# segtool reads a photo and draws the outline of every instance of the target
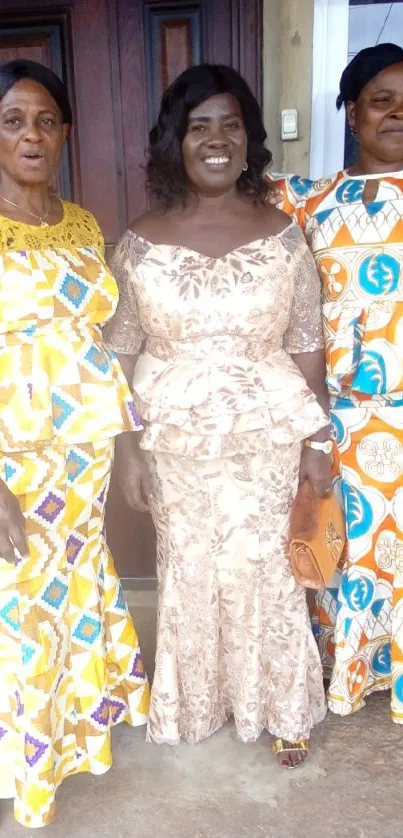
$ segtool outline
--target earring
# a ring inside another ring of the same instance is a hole
[[[350,132],[353,138],[355,138],[357,135],[357,133],[354,127],[352,126],[350,126]]]
[[[243,172],[246,172],[248,169],[248,164],[246,160],[243,166]]]

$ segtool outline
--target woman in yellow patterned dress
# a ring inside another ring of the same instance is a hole
[[[92,214],[55,197],[48,189],[71,123],[71,112],[64,86],[54,74],[35,62],[15,61],[0,67],[0,606],[0,798],[13,797],[17,822],[32,828],[48,824],[54,816],[55,791],[66,776],[80,772],[104,773],[111,764],[110,725],[123,720],[135,725],[145,723],[148,707],[148,687],[136,636],[105,541],[104,512],[116,435],[140,427],[128,388],[116,358],[102,346],[100,325],[112,315],[117,303],[117,287],[105,263],[103,238]]]
[[[370,692],[391,689],[391,716],[396,723],[403,723],[403,278],[403,49],[393,44],[381,44],[361,51],[345,69],[341,81],[338,108],[345,104],[350,128],[360,143],[357,163],[328,179],[315,182],[292,176],[276,184],[283,192],[283,208],[297,219],[312,250],[323,282],[323,304],[328,384],[336,450],[335,469],[347,520],[348,552],[331,585],[317,596],[314,621],[326,676],[330,677],[329,706],[334,713],[346,715],[361,708]]]

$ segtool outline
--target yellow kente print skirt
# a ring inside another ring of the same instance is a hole
[[[27,521],[30,557],[15,567],[0,559],[0,798],[14,798],[15,816],[19,823],[33,829],[53,821],[56,789],[68,775],[83,772],[102,774],[111,766],[110,727],[122,721],[138,726],[146,722],[149,702],[149,690],[134,626],[129,615],[104,535],[104,510],[113,456],[113,441],[64,447],[51,445],[37,450],[3,455],[0,461],[0,475],[19,499]]]

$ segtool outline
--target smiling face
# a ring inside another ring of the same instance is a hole
[[[63,145],[68,133],[68,126],[62,122],[60,110],[49,92],[41,85],[25,78],[13,86],[0,101],[0,169],[2,178],[7,178],[21,185],[31,185],[49,183],[59,163]]]
[[[206,195],[220,195],[233,189],[242,172],[247,156],[247,136],[239,103],[231,94],[220,94],[209,98],[190,112],[187,130],[182,146],[183,162],[188,178],[196,191]]]
[[[355,103],[351,102],[347,103],[347,113],[349,124],[356,132],[359,138],[361,155],[365,157],[370,165],[384,164],[403,169],[403,63],[397,63],[383,70],[363,88],[358,99]]]

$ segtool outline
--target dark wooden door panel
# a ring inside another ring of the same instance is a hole
[[[261,42],[262,38],[262,0],[202,0],[193,3],[168,0],[113,0],[118,22],[119,57],[122,97],[122,125],[126,182],[126,206],[129,220],[133,220],[147,208],[147,202],[144,189],[145,177],[144,170],[149,130],[156,120],[162,93],[178,74],[192,64],[204,61],[229,64],[242,72],[257,97],[261,102],[262,86]]]
[[[40,21],[25,25],[2,24],[0,31],[0,62],[5,62],[21,58],[37,61],[54,70],[59,76],[63,77],[65,39],[63,31],[63,20],[56,20],[52,22]],[[72,199],[73,189],[73,163],[70,143],[64,149],[60,168],[53,181],[52,185],[54,189],[68,199]]]
[[[146,63],[148,76],[148,89],[149,123],[154,124],[157,118],[162,94],[180,73],[192,64],[197,64],[201,62],[203,53],[202,34],[202,25],[203,11],[200,3],[190,7],[182,3],[170,4],[168,8],[166,3],[157,6],[153,3],[144,2]]]
[[[0,42],[3,46],[2,61],[13,51],[12,57],[23,55],[28,58],[41,60],[61,75],[69,88],[74,107],[75,121],[70,142],[69,165],[69,178],[64,180],[61,190],[64,197],[71,197],[93,212],[100,223],[108,243],[115,244],[127,219],[121,213],[117,170],[117,151],[115,135],[115,115],[112,97],[108,7],[107,0],[73,0],[69,3],[43,0],[38,4],[29,0],[0,0]]]
[[[0,35],[0,62],[5,62],[20,58],[28,58],[34,61],[40,62],[48,66],[51,65],[48,32],[37,33],[26,29],[25,33],[25,37],[21,37],[21,33],[12,28],[7,31],[2,31]]]
[[[145,187],[145,157],[149,127],[147,78],[145,65],[146,57],[143,11],[143,2],[111,0],[115,14],[118,50],[113,59],[120,82],[120,118],[122,142],[122,156],[124,171],[124,193],[126,212],[126,222],[121,232],[146,208]]]
[[[115,129],[115,112],[112,95],[111,70],[111,59],[109,47],[109,26],[108,3],[104,0],[76,0],[71,9],[71,45],[73,54],[80,164],[82,202],[96,215],[108,244],[116,244],[127,218],[121,216],[121,205],[119,194],[121,187],[118,176],[118,153]]]

